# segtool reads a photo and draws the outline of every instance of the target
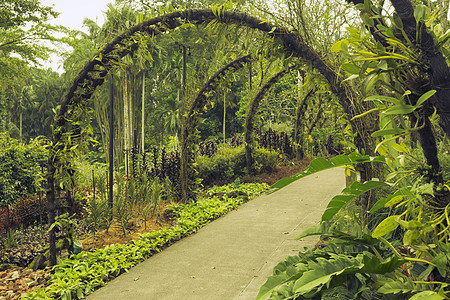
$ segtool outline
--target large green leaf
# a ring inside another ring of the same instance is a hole
[[[380,181],[368,181],[363,183],[357,182],[353,182],[350,187],[346,188],[342,191],[343,195],[338,195],[332,198],[322,216],[322,221],[328,221],[344,206],[350,201],[366,192],[379,187],[387,186],[387,183]]]
[[[348,41],[344,40],[341,40],[337,42],[330,48],[331,53],[332,52],[338,52],[342,50],[347,51],[348,47]]]
[[[401,100],[392,97],[379,95],[374,95],[367,97],[363,100],[366,101],[384,101],[392,103],[396,105],[400,105],[401,104]]]
[[[355,256],[346,254],[338,254],[328,251],[326,256],[318,256],[313,252],[310,251],[306,253],[299,253],[299,257],[289,257],[275,267],[273,276],[271,276],[261,288],[256,299],[265,299],[270,296],[274,290],[280,291],[284,289],[290,290],[288,294],[310,298],[323,289],[327,289],[335,278],[337,281],[349,279],[348,275],[361,274],[385,274],[390,273],[399,268],[405,261],[393,255],[384,261],[373,254],[366,251],[361,252]]]
[[[394,279],[390,279],[381,286],[377,291],[384,294],[396,294],[400,293],[407,294],[416,294],[424,291],[428,291],[432,290],[432,286],[424,284],[417,284],[413,283],[411,279],[402,277],[397,277]],[[444,297],[439,299],[445,299]]]
[[[367,155],[362,155],[356,152],[348,155],[339,155],[328,160],[321,158],[314,159],[306,170],[291,177],[284,178],[274,184],[271,188],[267,193],[270,194],[301,178],[318,172],[336,167],[355,164],[359,163],[374,162],[387,162],[384,156],[371,157]]]
[[[437,300],[446,299],[446,297],[440,295],[436,292],[432,291],[424,291],[416,294],[410,298],[408,299],[411,300]]]
[[[369,212],[369,213],[373,213],[384,207],[385,207],[386,204],[394,198],[400,196],[406,196],[404,195],[402,190],[398,190],[400,191],[397,191],[393,194],[388,196],[388,197],[380,199],[373,205]]]
[[[414,16],[417,22],[424,21],[428,18],[428,7],[422,4],[419,4],[415,7],[414,12]]]
[[[378,74],[376,73],[372,73],[368,75],[367,75],[361,86],[361,91],[364,96],[368,95],[373,89],[375,85],[378,80]]]
[[[431,90],[425,93],[420,97],[416,103],[416,105],[417,107],[421,105],[424,102],[434,95],[436,92],[436,90]]]
[[[310,227],[302,232],[299,236],[296,237],[296,240],[309,236],[318,235],[328,234],[332,234],[333,232],[332,230],[330,233],[330,227],[328,222],[320,222],[322,223],[318,226],[314,226]]]
[[[397,135],[403,133],[403,131],[397,128],[391,128],[389,129],[384,129],[376,131],[371,134],[372,137],[376,137],[390,135]]]
[[[322,258],[318,258],[316,263],[312,261],[308,266],[310,270],[303,273],[303,275],[295,282],[294,287],[294,292],[300,294],[305,294],[315,290],[319,290],[323,286],[329,283],[333,277],[343,274],[344,272],[353,273],[360,269],[362,267],[360,262],[354,258],[340,257],[340,259],[328,260]]]
[[[372,234],[372,237],[376,238],[381,237],[394,230],[399,226],[399,224],[396,219],[398,217],[397,215],[393,215],[386,218],[381,222],[378,225],[374,230]]]
[[[341,67],[347,72],[351,74],[359,74],[361,69],[357,66],[355,64],[349,63],[343,63]]]
[[[360,271],[363,273],[376,274],[386,274],[392,272],[398,268],[406,262],[406,260],[400,258],[395,255],[387,258],[386,260],[382,261],[377,257],[373,254],[365,251],[363,258],[363,267]]]
[[[256,300],[262,299],[266,299],[272,292],[274,290],[278,287],[289,281],[294,281],[304,274],[295,267],[300,261],[300,258],[295,256],[288,256],[285,260],[280,262],[274,269],[274,274],[268,278],[264,285],[260,289],[256,298]]]
[[[317,262],[311,261],[308,265],[309,271],[303,272],[303,275],[294,283],[294,292],[302,295],[319,290],[324,286],[329,284],[332,278],[334,277],[360,273],[371,274],[384,274],[392,272],[404,263],[405,261],[393,256],[384,261],[381,260],[374,255],[368,252],[365,252],[354,257],[340,254],[330,253],[331,259],[317,258]]]
[[[396,105],[389,108],[383,113],[387,115],[404,114],[408,114],[412,112],[416,109],[416,107],[411,105],[402,104],[400,105]]]

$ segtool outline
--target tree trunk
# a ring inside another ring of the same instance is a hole
[[[128,81],[127,79],[128,75],[126,71],[124,71],[123,74],[122,84],[123,92],[123,127],[124,153],[125,173],[127,174],[129,173],[128,166],[128,151],[130,151],[130,146],[129,142],[130,138],[129,135],[130,131],[129,116],[129,102],[128,98],[129,96],[128,85]]]
[[[113,212],[113,203],[114,169],[114,81],[113,76],[111,76],[110,91],[109,119],[109,151],[108,156],[109,170],[109,174],[108,187],[109,185],[108,203],[110,216],[109,217],[111,221],[113,216],[112,214]]]
[[[142,94],[141,113],[141,152],[144,153],[145,151],[145,70],[142,74]]]
[[[226,110],[226,93],[224,88],[223,103],[223,111],[224,109],[223,116],[223,142],[225,145],[226,141]]]
[[[308,128],[307,133],[307,135],[310,135],[312,131],[318,122],[322,114],[323,106],[322,108],[323,97],[319,97],[319,104],[318,102],[319,109],[317,113],[315,118],[313,120]]]
[[[20,140],[23,140],[23,113],[22,104],[22,100],[20,100],[19,103],[19,111],[20,109],[19,116],[19,134]]]
[[[55,222],[56,212],[56,204],[54,182],[54,176],[56,169],[53,165],[52,155],[50,153],[50,158],[48,159],[47,176],[47,188],[46,193],[47,201],[48,221],[51,226]],[[53,227],[49,232],[49,262],[50,266],[55,266],[57,261],[56,258],[56,237],[55,228]]]
[[[403,23],[404,31],[413,44],[418,44],[424,55],[423,61],[421,63],[422,66],[430,66],[429,68],[425,68],[425,71],[431,80],[429,89],[434,89],[438,92],[430,99],[433,105],[437,108],[437,112],[440,117],[440,125],[448,137],[450,137],[450,93],[448,92],[450,89],[450,69],[447,64],[445,57],[443,55],[435,45],[433,37],[428,33],[425,24],[421,23],[417,28],[416,21],[414,17],[414,8],[409,0],[390,0]],[[420,40],[416,41],[416,36],[420,36]],[[418,29],[419,33],[417,34]]]

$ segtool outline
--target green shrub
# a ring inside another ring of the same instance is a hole
[[[280,157],[278,152],[271,150],[270,150],[263,148],[258,148],[254,153],[254,157],[255,169],[258,174],[262,173],[271,172],[273,171],[275,167],[280,161]]]
[[[74,164],[75,168],[75,174],[74,178],[76,186],[85,187],[92,187],[95,179],[95,183],[97,191],[101,192],[106,190],[107,174],[107,167],[106,163],[93,162],[93,164],[89,163],[86,157],[81,157],[80,159],[76,160]],[[94,178],[92,177],[94,172]]]
[[[37,180],[41,174],[41,168],[39,164],[39,160],[43,160],[47,158],[47,153],[43,145],[42,141],[37,139],[33,140],[28,144],[23,143],[18,140],[12,138],[6,133],[0,133],[0,206],[12,205],[19,199],[35,195],[38,188]]]
[[[216,155],[212,157],[198,155],[197,162],[197,166],[198,176],[203,179],[202,183],[206,186],[210,186],[216,183],[233,182],[237,177],[241,177],[247,175],[245,148],[243,145],[235,148],[227,146],[220,147]],[[279,161],[279,154],[275,151],[274,151],[261,148],[254,151],[254,167],[257,173],[271,172]]]

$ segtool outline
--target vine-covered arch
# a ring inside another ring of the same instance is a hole
[[[293,65],[286,69],[280,71],[270,78],[261,88],[249,104],[246,115],[245,124],[245,131],[244,135],[246,155],[246,160],[247,170],[249,174],[253,174],[253,157],[252,153],[253,147],[253,138],[252,134],[254,125],[254,118],[258,110],[259,105],[266,94],[273,85],[281,78],[297,66]]]
[[[250,55],[245,55],[231,62],[212,75],[199,91],[196,97],[183,117],[182,121],[181,144],[181,175],[180,173],[182,192],[182,197],[183,201],[187,201],[191,195],[191,188],[189,182],[195,172],[192,168],[195,152],[194,146],[196,139],[195,131],[196,131],[199,121],[199,116],[204,110],[204,108],[207,104],[208,95],[223,81],[228,73],[236,71],[252,61],[254,58]]]
[[[337,96],[341,105],[349,117],[362,113],[352,102],[356,97],[347,82],[343,82],[342,78],[310,46],[306,44],[293,32],[242,12],[228,11],[223,7],[219,8],[177,11],[147,20],[128,29],[102,48],[86,65],[75,79],[65,95],[56,116],[53,131],[53,140],[49,149],[47,180],[47,198],[50,224],[55,221],[55,175],[63,185],[70,185],[72,174],[70,158],[72,150],[76,148],[81,141],[85,131],[89,132],[89,126],[83,127],[88,122],[86,104],[98,86],[102,85],[109,72],[119,65],[121,58],[137,50],[140,44],[144,42],[147,35],[154,36],[176,28],[188,22],[197,25],[205,24],[214,21],[227,25],[240,25],[265,32],[283,46],[288,55],[301,58],[302,60],[307,61],[325,77],[329,83],[331,89]],[[352,128],[360,135],[360,148],[373,149],[372,141],[369,136],[372,129],[369,125],[357,119],[352,121]],[[50,234],[50,252],[55,253],[55,235],[53,230]],[[51,264],[56,264],[56,257],[52,255],[49,260]],[[198,94],[202,100],[206,95]],[[193,105],[195,112],[199,107]],[[189,138],[185,137],[183,141],[187,142]],[[188,136],[190,131],[186,131]]]

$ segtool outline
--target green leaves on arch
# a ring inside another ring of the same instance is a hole
[[[185,203],[192,195],[191,190],[194,188],[192,184],[192,175],[196,173],[193,169],[194,157],[194,147],[196,140],[196,135],[194,134],[197,128],[199,120],[199,116],[204,112],[204,108],[207,104],[208,95],[226,78],[226,75],[239,69],[240,69],[253,60],[252,55],[245,55],[231,62],[222,68],[213,75],[209,79],[198,92],[196,97],[182,118],[181,147],[181,179],[182,199]]]

